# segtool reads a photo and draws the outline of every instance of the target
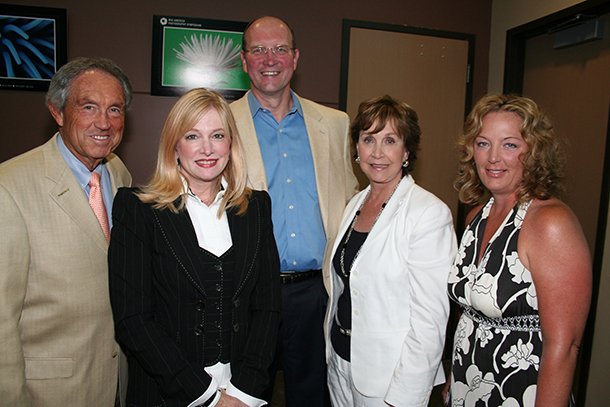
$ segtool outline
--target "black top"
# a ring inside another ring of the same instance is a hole
[[[358,252],[368,236],[368,232],[364,233],[353,230],[347,242],[345,240],[349,232],[349,228],[343,237],[333,258],[333,264],[335,272],[341,279],[344,285],[344,289],[338,299],[336,315],[334,316],[331,332],[331,342],[334,350],[343,360],[350,361],[350,337],[340,333],[337,324],[337,320],[344,329],[351,329],[351,302],[349,278],[352,265]],[[343,262],[345,270],[342,269],[340,259],[343,249],[345,247]],[[342,271],[345,271],[346,277]]]
[[[230,363],[230,347],[232,326],[231,325],[233,308],[231,299],[234,295],[236,278],[235,268],[234,251],[232,247],[219,257],[201,248],[202,263],[204,267],[201,272],[204,286],[208,295],[203,304],[207,310],[198,327],[202,327],[203,331],[202,339],[203,347],[203,361],[205,366],[212,366],[219,362],[224,363]]]

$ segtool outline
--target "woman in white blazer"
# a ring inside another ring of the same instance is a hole
[[[338,407],[359,406],[427,406],[432,386],[444,382],[441,360],[449,308],[446,290],[447,277],[456,252],[456,241],[451,214],[446,205],[431,193],[416,185],[410,174],[417,156],[420,134],[417,114],[411,107],[386,95],[362,103],[350,130],[357,152],[356,160],[371,184],[351,200],[347,207],[329,260],[330,278],[330,297],[326,320],[326,334],[329,388],[333,405]]]

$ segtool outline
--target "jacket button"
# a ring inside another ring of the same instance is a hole
[[[201,328],[200,327],[196,327],[194,330],[195,335],[198,336],[202,335],[203,332]]]
[[[239,330],[239,325],[238,323],[234,323],[233,326],[233,330],[234,332],[238,332]]]
[[[223,269],[221,264],[216,264],[214,267],[215,270],[218,271],[222,271]]]
[[[237,308],[240,306],[240,299],[236,299],[234,302],[234,307]]]
[[[205,307],[205,303],[201,300],[199,301],[198,301],[195,307],[195,310],[199,312],[203,311]]]

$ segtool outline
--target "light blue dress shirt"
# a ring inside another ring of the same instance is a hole
[[[57,139],[57,143],[60,153],[66,162],[86,196],[87,200],[89,199],[90,188],[88,184],[91,177],[91,173],[87,167],[67,148],[60,135]],[[93,170],[100,174],[103,199],[108,217],[109,227],[112,228],[112,217],[111,215],[113,199],[112,186],[109,173],[103,161]]]
[[[282,272],[291,271],[304,271],[314,269],[321,269],[326,241],[319,205],[314,166],[309,140],[301,106],[296,95],[292,93],[292,108],[284,118],[278,123],[270,111],[262,107],[251,91],[247,96],[262,155],[270,195],[272,202],[272,218],[275,236],[280,258],[280,268]]]

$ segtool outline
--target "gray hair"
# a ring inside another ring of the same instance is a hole
[[[81,74],[89,70],[96,70],[104,72],[116,78],[119,82],[123,90],[126,110],[130,106],[132,99],[132,88],[129,80],[120,67],[108,58],[95,58],[79,57],[69,62],[60,68],[51,79],[49,89],[46,95],[46,103],[54,106],[63,112],[66,101],[71,90],[71,86],[74,80]]]

